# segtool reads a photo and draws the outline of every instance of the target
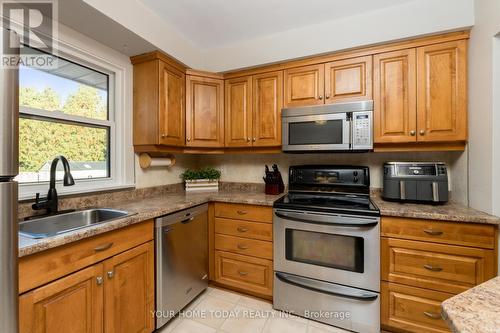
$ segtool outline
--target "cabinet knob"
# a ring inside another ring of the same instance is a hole
[[[247,142],[250,142],[251,140],[251,138],[247,138]]]
[[[98,276],[96,279],[97,286],[98,285],[102,285],[104,281],[103,278],[104,277]]]
[[[254,136],[253,141],[254,142],[256,142],[256,138]]]
[[[410,133],[411,136],[415,136],[416,135],[416,131],[415,130],[411,130]]]
[[[110,279],[114,277],[114,271],[108,271],[107,274],[108,278]]]
[[[421,136],[425,135],[425,130],[420,130],[419,133]]]
[[[188,137],[186,138],[187,142],[190,142],[190,138]]]
[[[321,100],[323,99],[323,95],[319,95],[318,99]]]
[[[328,99],[330,98],[330,95],[328,94],[326,94],[325,98]]]
[[[161,138],[166,138],[166,134],[162,133],[161,136]]]

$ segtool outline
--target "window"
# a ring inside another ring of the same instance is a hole
[[[19,100],[20,110],[19,133],[20,140],[19,155],[20,173],[16,180],[22,183],[35,183],[48,181],[51,160],[58,155],[63,155],[69,160],[72,174],[75,179],[97,179],[110,177],[110,134],[113,123],[110,119],[109,84],[111,75],[59,58],[59,65],[57,69],[43,70],[21,66],[19,72]],[[62,166],[58,165],[57,179],[62,179]]]

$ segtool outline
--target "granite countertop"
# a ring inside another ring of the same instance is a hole
[[[33,239],[23,236],[19,236],[19,257],[25,256],[117,229],[143,221],[185,209],[211,201],[261,205],[272,206],[274,201],[283,195],[267,195],[261,192],[245,190],[229,191],[223,190],[215,193],[187,193],[183,191],[159,194],[144,198],[131,198],[109,203],[98,204],[93,207],[104,207],[127,211],[133,215],[56,236],[43,239]],[[382,216],[390,216],[439,220],[455,221],[467,223],[479,223],[496,225],[500,224],[500,218],[452,202],[439,206],[390,202],[382,200],[379,195],[375,193],[372,197],[373,202],[379,207]]]
[[[468,207],[462,204],[451,201],[445,204],[439,205],[420,204],[408,203],[402,203],[383,200],[378,193],[370,197],[374,203],[379,207],[382,216],[387,216],[402,217],[449,221],[473,223],[500,225],[500,218]]]
[[[442,313],[444,318],[454,333],[500,333],[500,277],[496,277],[447,300],[442,303]]]
[[[267,195],[263,193],[250,192],[246,191],[220,191],[216,193],[191,193],[181,192],[168,194],[141,199],[127,200],[120,202],[106,205],[105,207],[115,209],[127,211],[133,215],[73,231],[57,236],[41,239],[33,239],[19,235],[19,258],[49,249],[103,233],[121,228],[150,219],[178,211],[211,201],[260,205],[267,206],[272,206],[274,201],[283,195]]]

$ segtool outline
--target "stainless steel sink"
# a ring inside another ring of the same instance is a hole
[[[87,210],[77,211],[33,219],[26,221],[20,222],[19,227],[19,234],[27,237],[36,239],[49,237],[69,232],[74,230],[83,228],[131,215],[134,215],[127,212],[110,209],[89,209]]]

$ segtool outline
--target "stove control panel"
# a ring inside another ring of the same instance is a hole
[[[298,187],[310,186],[319,187],[364,187],[368,188],[370,183],[369,176],[369,171],[368,167],[350,166],[309,165],[303,166],[291,166],[289,170],[289,185],[291,190]]]

